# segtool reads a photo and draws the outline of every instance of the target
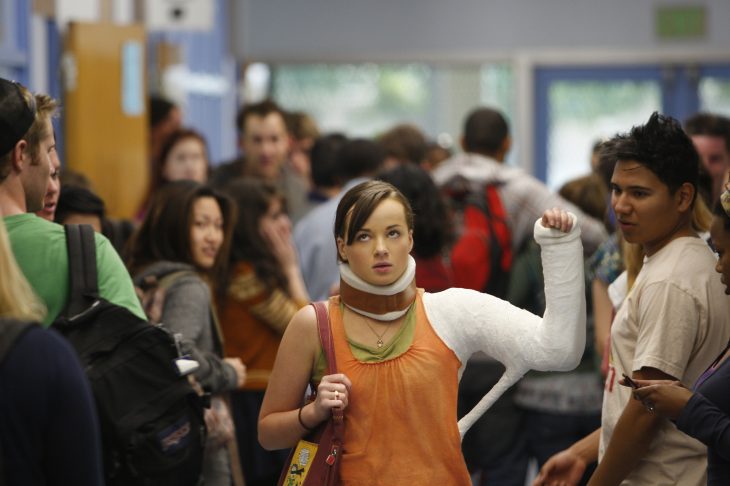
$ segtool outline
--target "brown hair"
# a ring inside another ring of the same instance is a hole
[[[284,197],[273,184],[259,179],[243,177],[235,180],[224,188],[230,196],[237,208],[238,217],[233,232],[233,244],[230,254],[230,261],[229,270],[232,271],[235,263],[242,261],[250,263],[253,267],[257,277],[271,290],[278,288],[288,294],[289,285],[288,280],[279,262],[273,253],[270,244],[265,240],[260,231],[261,218],[267,213],[272,202],[278,199],[286,209]]]
[[[559,190],[559,195],[568,201],[574,204],[582,210],[586,214],[600,221],[605,221],[608,201],[608,190],[598,174],[590,174],[566,182]]]
[[[238,112],[236,119],[236,124],[240,136],[242,136],[244,132],[246,119],[251,116],[256,116],[264,118],[273,113],[278,113],[281,117],[286,126],[286,113],[273,101],[268,99],[258,103],[246,105]]]
[[[393,127],[382,135],[377,139],[378,143],[382,146],[387,156],[395,158],[401,163],[411,162],[420,166],[426,158],[428,147],[426,138],[421,130],[416,126],[412,124],[401,124]]]
[[[375,180],[361,183],[349,190],[340,201],[337,208],[334,226],[334,239],[342,238],[346,245],[351,245],[356,235],[379,204],[386,199],[393,198],[400,202],[404,208],[407,226],[409,230],[413,230],[414,222],[413,212],[409,202],[401,192],[395,186],[383,181]]]
[[[190,243],[190,231],[193,221],[193,205],[199,199],[205,197],[213,197],[220,207],[224,223],[224,238],[213,267],[208,272],[218,288],[224,273],[230,247],[231,235],[235,217],[235,210],[229,198],[209,187],[193,181],[173,181],[161,189],[154,199],[142,224],[132,236],[127,249],[127,266],[132,274],[138,273],[146,266],[157,261],[166,260],[194,265]]]
[[[312,116],[304,112],[289,112],[285,114],[285,123],[288,131],[293,138],[298,141],[306,139],[316,139],[320,136],[320,132],[316,122]]]
[[[202,134],[193,129],[187,128],[183,128],[172,132],[165,140],[160,151],[160,155],[157,159],[152,161],[151,178],[145,198],[142,206],[143,208],[148,206],[156,193],[162,187],[170,181],[164,179],[163,172],[166,160],[173,148],[181,141],[191,138],[197,140],[202,144],[204,155],[208,164],[208,171],[210,171],[210,162],[208,158],[208,152],[207,143]]]
[[[730,118],[721,115],[709,113],[698,113],[685,121],[684,127],[686,132],[690,137],[700,135],[716,137],[720,137],[724,140],[726,152],[730,152]]]

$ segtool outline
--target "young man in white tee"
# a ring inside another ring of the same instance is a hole
[[[612,203],[620,229],[627,241],[642,245],[646,255],[644,264],[632,288],[614,318],[611,333],[610,367],[605,386],[601,428],[550,459],[543,467],[534,484],[577,484],[587,464],[600,460],[590,485],[706,485],[706,448],[699,442],[679,432],[673,424],[654,415],[651,406],[631,399],[631,389],[618,384],[623,374],[640,379],[665,379],[693,383],[725,346],[730,336],[730,320],[723,285],[714,270],[715,258],[706,243],[696,235],[691,226],[693,205],[696,197],[699,157],[690,140],[675,120],[654,113],[647,123],[611,140],[606,148],[617,162],[612,179]]]

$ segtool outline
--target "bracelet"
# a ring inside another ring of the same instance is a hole
[[[300,424],[306,431],[310,432],[314,430],[314,428],[311,428],[304,424],[303,420],[302,419],[302,409],[303,409],[305,405],[303,405],[299,408],[298,413],[298,420]]]

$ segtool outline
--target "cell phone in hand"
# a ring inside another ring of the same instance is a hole
[[[624,373],[622,375],[626,384],[627,384],[632,388],[634,389],[638,389],[640,387],[639,386],[634,380]]]

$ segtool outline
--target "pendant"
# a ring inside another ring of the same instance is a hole
[[[380,348],[382,348],[384,344],[385,343],[381,340],[383,339],[378,339],[377,343],[377,347]]]

